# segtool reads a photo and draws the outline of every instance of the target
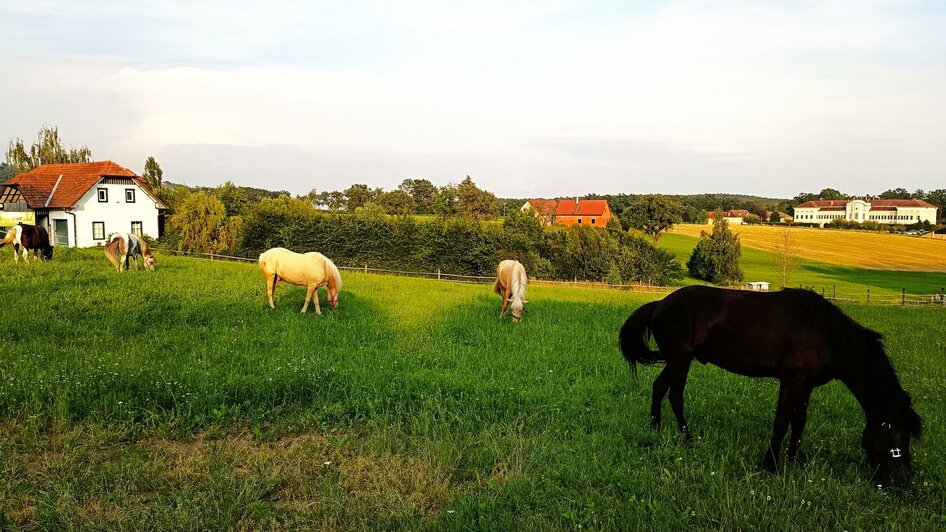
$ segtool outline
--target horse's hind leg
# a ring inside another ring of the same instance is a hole
[[[778,404],[773,425],[773,432],[769,445],[762,462],[762,468],[773,473],[777,472],[781,445],[788,427],[795,406],[803,388],[800,382],[794,381],[782,380],[780,384]]]
[[[687,358],[682,362],[667,367],[671,370],[670,379],[669,400],[677,420],[679,429],[686,440],[693,440],[687,425],[684,414],[684,392],[687,380],[691,359]]]
[[[275,310],[274,299],[274,294],[276,287],[278,284],[278,276],[274,274],[272,277],[267,276],[266,281],[267,295],[270,307]]]
[[[315,304],[317,314],[320,314],[320,311],[317,297],[316,288],[315,286],[308,286],[304,305],[300,313],[305,313],[313,297],[313,294],[315,294],[316,300]]]
[[[653,429],[659,429],[661,422],[661,407],[663,399],[667,392],[670,386],[671,376],[671,369],[668,364],[661,372],[655,380],[652,389],[652,394],[651,417],[650,424]]]

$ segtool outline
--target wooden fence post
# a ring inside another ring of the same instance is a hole
[[[867,292],[867,302],[869,305],[870,301],[870,290],[868,287]]]
[[[902,288],[901,300],[901,304],[902,306],[905,305],[905,288]]]
[[[941,305],[946,306],[946,288],[941,287],[940,298]]]
[[[836,293],[836,285],[837,284],[833,285],[833,297],[831,298],[835,299],[837,298]]]
[[[367,274],[368,272],[368,265],[366,262],[364,265],[364,273]]]
[[[437,279],[440,280],[441,280],[441,270],[442,269],[438,268],[437,273]]]

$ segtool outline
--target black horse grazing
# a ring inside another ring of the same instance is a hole
[[[8,244],[12,244],[14,249],[14,258],[17,263],[19,259],[18,254],[22,253],[24,260],[29,261],[30,252],[34,251],[38,251],[41,255],[42,260],[51,260],[53,252],[48,233],[44,227],[20,223],[9,230],[4,238],[0,243],[0,248]],[[41,257],[37,256],[37,260]]]
[[[791,289],[771,293],[731,290],[700,286],[689,286],[678,290],[660,301],[645,304],[630,316],[620,331],[620,348],[632,371],[636,373],[636,363],[653,364],[663,360],[667,365],[653,383],[651,426],[659,429],[663,396],[669,391],[670,402],[681,431],[687,439],[691,438],[684,416],[683,401],[688,371],[692,360],[714,364],[729,371],[748,376],[777,378],[781,381],[772,437],[761,465],[769,471],[777,471],[782,441],[790,422],[793,429],[787,452],[790,459],[797,459],[812,388],[838,378],[849,388],[864,410],[867,423],[862,435],[862,442],[877,485],[900,486],[908,483],[912,472],[910,450],[911,438],[921,436],[922,420],[913,409],[910,395],[901,387],[878,333],[861,326],[824,298],[810,291]],[[651,333],[661,351],[656,352],[647,347]]]

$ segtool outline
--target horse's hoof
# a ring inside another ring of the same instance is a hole
[[[659,431],[660,427],[660,422],[659,418],[653,417],[652,417],[649,424],[650,428],[655,431]]]
[[[796,451],[798,452],[788,454],[788,459],[795,463],[803,464],[808,462],[808,458],[807,454],[801,451]]]
[[[771,453],[767,453],[767,454],[760,465],[760,469],[769,473],[773,474],[777,474],[779,469],[777,461],[774,457],[771,456]]]

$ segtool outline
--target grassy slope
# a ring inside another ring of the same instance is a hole
[[[909,271],[875,270],[826,263],[809,260],[800,260],[799,269],[792,277],[792,285],[814,286],[817,291],[824,289],[829,294],[835,287],[838,293],[852,293],[863,295],[869,287],[873,294],[899,294],[902,288],[913,294],[928,294],[939,293],[941,288],[946,286],[946,273]],[[759,249],[743,246],[741,264],[746,280],[776,282],[774,267],[774,254]],[[662,236],[659,243],[660,247],[672,252],[685,264],[698,240],[698,238],[680,234],[670,233]],[[699,283],[697,279],[689,278],[684,282],[691,283]]]
[[[946,321],[939,309],[846,307],[859,320],[886,333],[894,362],[928,425],[927,438],[915,448],[915,486],[905,495],[871,489],[859,443],[862,415],[851,395],[836,383],[815,391],[805,447],[811,460],[772,477],[754,467],[769,433],[776,389],[773,382],[734,376],[710,366],[694,366],[687,392],[687,410],[697,441],[686,446],[669,426],[659,434],[646,429],[650,384],[659,368],[641,369],[641,386],[634,386],[615,346],[617,328],[642,299],[622,292],[531,287],[525,321],[518,326],[497,320],[499,302],[488,287],[347,273],[339,310],[301,316],[302,288],[281,288],[275,312],[267,309],[256,266],[161,257],[158,272],[114,273],[97,253],[73,252],[57,257],[57,262],[26,267],[0,260],[0,464],[0,521],[29,527],[178,528],[284,527],[483,529],[616,528],[936,528],[946,524],[943,431],[946,369],[929,358],[946,350]]]

